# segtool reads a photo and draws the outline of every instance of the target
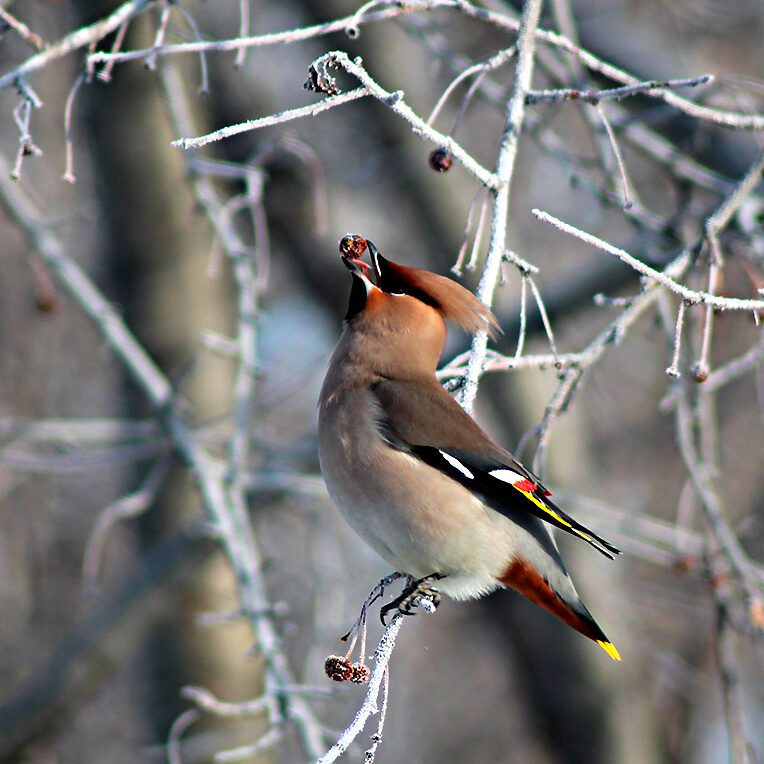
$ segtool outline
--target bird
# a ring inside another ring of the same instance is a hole
[[[387,260],[371,241],[352,233],[340,240],[341,260],[350,271],[352,283],[343,331],[329,362],[318,403],[318,445],[320,466],[330,496],[354,531],[387,562],[410,579],[410,586],[391,605],[408,614],[417,595],[432,595],[436,606],[441,594],[456,600],[476,599],[500,588],[512,588],[602,647],[614,661],[622,658],[578,596],[549,528],[555,527],[574,535],[610,558],[621,551],[559,509],[538,477],[484,431],[437,380],[436,369],[446,341],[446,320],[471,333],[486,331],[494,336],[500,327],[492,313],[472,292],[448,277]],[[369,252],[370,266],[361,258]]]

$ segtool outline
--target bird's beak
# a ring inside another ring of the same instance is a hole
[[[369,240],[367,240],[367,247],[370,257],[374,273],[377,287],[381,288],[381,282],[382,280],[379,262],[380,253],[376,246]]]
[[[371,270],[369,266],[358,257],[352,257],[343,254],[341,257],[344,264],[352,273],[360,273],[365,278],[371,282],[370,275]]]

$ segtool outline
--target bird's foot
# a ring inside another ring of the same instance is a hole
[[[341,639],[345,643],[352,635],[354,638],[353,645],[356,637],[360,630],[365,632],[366,616],[369,607],[378,599],[383,596],[386,587],[401,578],[405,578],[410,583],[414,580],[407,574],[398,572],[394,572],[381,579],[368,596],[362,607],[359,617],[351,628]]]
[[[380,617],[383,625],[387,625],[384,620],[391,611],[396,610],[405,615],[413,615],[413,608],[422,607],[430,612],[434,611],[440,603],[442,594],[432,585],[446,576],[444,574],[434,573],[417,580],[411,580],[399,596],[380,609]]]

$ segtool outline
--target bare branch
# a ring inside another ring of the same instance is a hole
[[[151,55],[159,56],[214,51],[222,52],[292,43],[306,40],[345,30],[358,20],[356,14],[341,19],[308,27],[263,35],[219,41],[201,41],[168,45],[158,47],[112,54],[99,51],[88,56],[88,66],[113,60],[119,62],[141,59]],[[364,24],[391,19],[405,14],[453,6],[454,2],[431,0],[408,0],[405,4],[366,14],[361,18]]]
[[[721,297],[689,289],[642,262],[625,251],[558,219],[552,215],[534,208],[533,213],[536,217],[577,238],[617,257],[643,275],[657,282],[671,291],[679,295],[692,304],[705,304],[724,310],[736,310],[755,311],[764,309],[764,300],[754,300],[726,297]]]
[[[262,577],[262,565],[248,518],[243,492],[231,489],[221,465],[199,443],[174,404],[172,386],[127,327],[122,318],[65,250],[58,240],[42,226],[32,203],[3,176],[0,161],[0,198],[10,215],[24,228],[38,252],[102,334],[116,356],[125,366],[139,387],[160,414],[177,450],[189,465],[197,481],[205,508],[212,524],[223,544],[239,581],[244,611],[254,622],[258,647],[266,662],[269,692],[280,695],[284,686],[294,684],[273,623],[262,615],[270,606]],[[323,741],[321,730],[303,699],[284,695],[282,700],[290,718],[298,725],[306,751],[312,756],[317,756]]]
[[[148,7],[153,4],[154,0],[128,0],[107,17],[71,33],[62,39],[26,61],[20,66],[0,77],[0,90],[13,85],[20,79],[45,67],[53,61],[89,44],[98,41],[144,11]]]
[[[676,377],[680,376],[679,368],[681,341],[684,324],[685,311],[687,306],[686,300],[681,300],[677,312],[676,326],[675,333],[674,348],[671,365],[666,369],[666,373],[670,376]]]
[[[736,637],[723,604],[717,602],[717,631],[715,643],[716,655],[721,681],[728,739],[729,761],[735,764],[755,764],[756,758],[745,731],[744,697],[740,673],[741,668],[735,652]]]
[[[761,180],[764,172],[764,149],[746,174],[727,196],[724,201],[706,221],[705,229],[715,262],[721,266],[722,260],[718,239],[719,234],[729,223],[732,217]]]
[[[526,104],[531,105],[546,102],[573,101],[582,101],[596,106],[603,100],[611,99],[618,100],[631,96],[642,94],[652,95],[653,91],[688,86],[696,86],[713,81],[713,75],[707,74],[696,78],[660,81],[653,80],[619,88],[594,91],[581,91],[573,89],[568,89],[537,91],[530,91],[526,97]]]
[[[752,115],[711,108],[697,104],[666,89],[657,89],[651,94],[693,117],[736,129],[759,130],[764,129],[764,115]],[[571,54],[590,70],[604,75],[629,87],[642,85],[640,80],[627,72],[599,58],[575,44],[564,36],[554,32],[538,28],[535,33],[539,41],[545,42]],[[459,9],[465,14],[485,21],[499,28],[517,31],[519,27],[518,23],[504,15],[476,7],[466,2],[460,2]]]
[[[129,24],[126,20],[118,29],[115,35],[112,47],[112,53],[115,53],[119,51],[124,41]],[[106,63],[106,64],[97,75],[98,79],[104,82],[111,82],[111,74],[115,63],[111,61]],[[89,72],[89,77],[92,75]]]
[[[76,177],[73,170],[73,145],[72,122],[72,115],[74,100],[79,90],[85,79],[85,74],[80,74],[76,79],[67,97],[65,105],[64,116],[65,154],[65,167],[62,179],[67,182],[72,183],[76,183]]]
[[[148,473],[138,489],[112,503],[102,510],[88,540],[83,557],[83,578],[86,589],[92,589],[96,583],[100,561],[108,533],[116,524],[126,519],[135,517],[146,511],[153,502],[166,476],[173,461],[172,457],[166,456],[157,461]]]
[[[218,752],[213,759],[217,762],[225,762],[240,761],[246,759],[250,759],[276,745],[283,736],[283,731],[281,726],[273,726],[254,743],[239,747]]]
[[[167,741],[166,748],[168,764],[183,764],[181,753],[181,739],[186,730],[197,721],[202,718],[202,712],[198,709],[194,708],[186,711],[176,718],[170,728]]]
[[[555,365],[559,364],[559,356],[550,322],[540,293],[532,277],[528,276],[527,280],[529,284],[538,308],[547,337],[555,359]]]
[[[240,18],[239,37],[242,38],[248,36],[250,24],[250,15],[249,0],[240,0]],[[246,47],[240,47],[236,55],[234,66],[238,68],[244,66],[246,55]]]
[[[712,482],[708,467],[703,461],[694,444],[693,431],[693,416],[686,384],[679,379],[675,387],[677,440],[681,454],[688,472],[698,493],[707,523],[727,562],[744,586],[746,597],[749,604],[760,600],[760,595],[756,591],[756,587],[750,576],[746,555],[725,516],[720,498]]]
[[[433,108],[427,120],[427,124],[430,125],[434,122],[449,96],[460,83],[474,74],[480,75],[475,81],[479,81],[480,76],[502,65],[513,57],[517,49],[514,45],[501,51],[486,61],[481,63],[476,64],[466,69],[462,72],[449,84],[440,97]],[[464,104],[460,108],[460,112],[463,110]]]
[[[362,87],[337,96],[333,96],[319,103],[288,110],[275,114],[222,128],[206,135],[195,138],[181,138],[172,142],[173,146],[185,149],[198,148],[213,142],[246,132],[306,117],[313,116],[333,108],[369,95],[370,94],[367,88]]]
[[[510,198],[510,188],[515,165],[519,138],[522,129],[525,110],[525,97],[531,85],[534,63],[534,44],[541,8],[541,0],[528,0],[525,4],[519,34],[514,91],[507,110],[497,161],[495,175],[498,185],[493,189],[494,205],[489,246],[482,275],[476,295],[490,308],[492,304],[494,292],[499,278],[501,263],[506,247],[505,241]],[[477,333],[473,341],[460,401],[465,410],[471,411],[477,391],[478,381],[485,361],[488,338],[487,331]]]
[[[11,28],[26,42],[31,46],[39,51],[45,50],[46,45],[40,36],[31,31],[29,27],[11,14],[5,8],[0,8],[0,20],[4,21]]]
[[[737,358],[717,368],[711,372],[705,382],[703,387],[714,390],[726,385],[758,367],[764,359],[764,334],[762,335],[761,341]]]
[[[621,180],[622,202],[623,209],[628,210],[634,206],[634,200],[632,191],[621,152],[618,146],[611,124],[601,105],[598,105],[597,111],[605,128],[618,168]]]

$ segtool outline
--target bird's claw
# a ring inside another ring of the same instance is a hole
[[[400,595],[380,609],[380,618],[383,625],[387,625],[385,619],[391,611],[396,610],[404,615],[414,615],[413,608],[422,607],[423,602],[430,602],[432,613],[440,603],[442,595],[432,584],[446,577],[444,574],[434,573],[420,579],[411,581],[404,589]]]

